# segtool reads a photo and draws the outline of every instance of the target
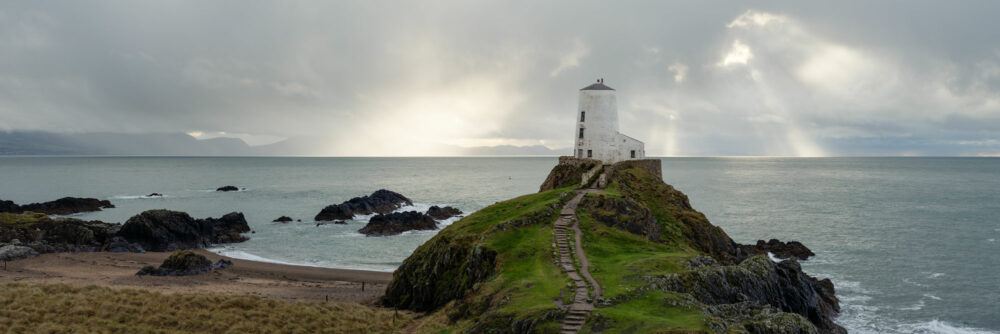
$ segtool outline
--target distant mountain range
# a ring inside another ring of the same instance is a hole
[[[0,132],[0,155],[136,155],[159,156],[303,156],[320,155],[315,150],[314,142],[305,138],[293,138],[272,144],[259,146],[249,146],[243,140],[235,138],[217,138],[200,140],[183,133],[149,134],[94,133],[76,134],[62,134],[58,133],[17,131],[13,132]],[[454,147],[455,155],[500,156],[518,155],[537,156],[556,156],[564,153],[541,145],[531,146],[513,146],[505,145],[492,147]]]

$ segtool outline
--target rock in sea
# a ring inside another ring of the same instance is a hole
[[[17,205],[11,201],[0,201],[0,212],[20,213],[26,211],[57,215],[65,215],[82,212],[100,211],[105,208],[112,208],[116,207],[107,200],[100,200],[93,198],[85,198],[65,197],[54,201],[21,205]]]
[[[413,211],[401,212],[377,215],[371,218],[368,224],[357,232],[370,236],[384,236],[393,235],[412,230],[432,230],[437,229],[437,222],[431,217],[424,213]]]
[[[318,213],[315,217],[315,221],[344,220],[350,219],[359,214],[363,215],[375,213],[384,214],[389,213],[405,205],[412,205],[412,201],[401,194],[391,191],[382,189],[376,191],[368,196],[356,197],[340,204],[327,206]]]
[[[216,191],[225,192],[235,191],[239,191],[240,189],[234,186],[230,185],[225,185],[227,186],[220,187],[216,189]]]
[[[456,208],[450,206],[440,207],[436,206],[432,206],[428,209],[427,214],[433,218],[438,220],[442,220],[461,215],[463,212]]]
[[[293,221],[293,219],[287,216],[282,216],[272,221],[273,222],[280,222],[285,223]]]
[[[193,219],[187,213],[167,210],[149,210],[130,218],[121,228],[116,235],[138,245],[146,251],[172,251],[180,249],[203,248],[215,243],[223,243],[240,242],[248,240],[241,234],[251,231],[242,213],[235,212],[227,214],[220,218]]]

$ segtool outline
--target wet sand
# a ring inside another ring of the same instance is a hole
[[[253,295],[289,301],[318,300],[370,303],[382,295],[393,273],[382,272],[297,266],[227,258],[235,264],[223,270],[192,276],[170,277],[136,276],[137,270],[147,265],[158,266],[171,253],[121,253],[93,252],[89,253],[60,253],[44,254],[34,258],[8,261],[6,270],[0,265],[0,283],[11,282],[34,283],[64,283],[83,286],[90,285],[105,286],[115,288],[134,288],[169,293],[213,292],[231,294]],[[203,250],[196,250],[214,262],[225,257]]]

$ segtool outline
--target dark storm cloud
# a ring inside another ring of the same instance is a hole
[[[689,4],[653,4],[637,2],[412,2],[87,2],[10,2],[0,5],[0,130],[37,130],[61,132],[201,132],[207,136],[238,135],[252,139],[308,136],[329,139],[318,143],[316,154],[446,154],[441,145],[543,144],[552,147],[569,147],[577,90],[600,76],[619,91],[622,131],[646,141],[650,154],[747,155],[922,154],[1000,154],[1000,26],[993,17],[1000,7],[994,2],[859,2],[828,4],[780,2]]]

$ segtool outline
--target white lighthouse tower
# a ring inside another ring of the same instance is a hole
[[[644,159],[644,143],[619,132],[616,90],[603,84],[603,79],[599,79],[597,82],[580,90],[577,118],[574,136],[575,140],[575,157],[596,159],[608,164],[633,159]]]

